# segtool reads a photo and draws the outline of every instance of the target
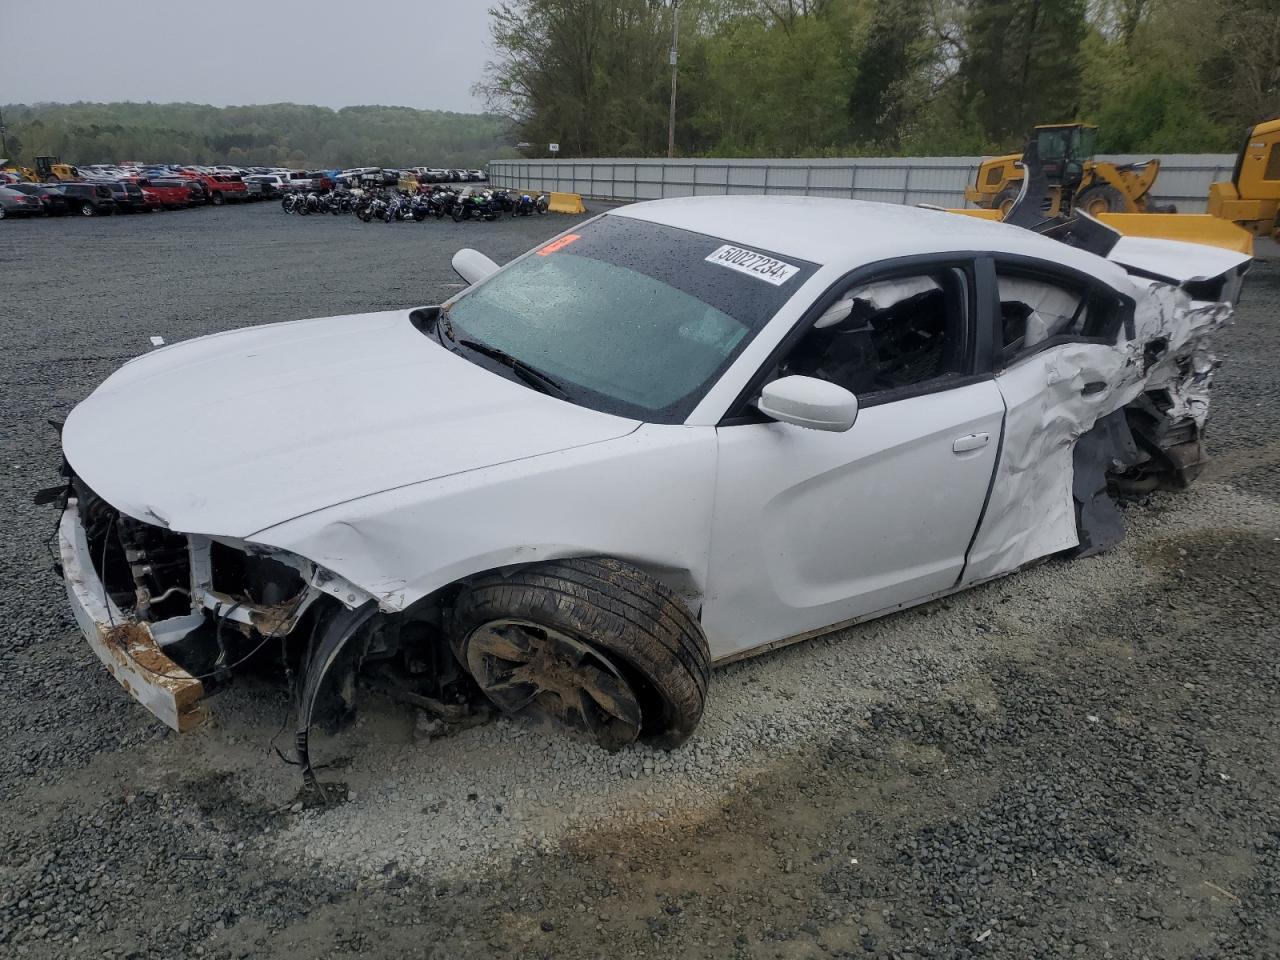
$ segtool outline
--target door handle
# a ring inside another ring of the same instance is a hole
[[[952,449],[956,454],[968,452],[982,448],[988,444],[990,437],[988,433],[976,433],[960,437],[954,440]]]

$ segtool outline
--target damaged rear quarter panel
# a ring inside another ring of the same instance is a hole
[[[1007,406],[1003,449],[986,514],[973,546],[964,580],[971,583],[1014,570],[1027,563],[1080,544],[1072,492],[1073,454],[1076,442],[1104,417],[1140,399],[1146,391],[1165,390],[1172,403],[1163,414],[1172,421],[1188,416],[1202,429],[1208,412],[1208,387],[1216,361],[1207,343],[1209,336],[1232,318],[1230,303],[1195,301],[1171,283],[1134,278],[1134,339],[1120,338],[1114,346],[1090,343],[1069,343],[1021,359],[996,377]]]
[[[1035,559],[1076,546],[1078,539],[1072,495],[1073,452],[1076,441],[1099,419],[1133,399],[1141,389],[1141,368],[1133,345],[1117,346],[1087,343],[1073,343],[1054,347],[1018,361],[995,378],[1007,405],[1002,451],[984,521],[971,551],[965,581],[980,580],[1015,569]]]
[[[467,576],[506,566],[572,556],[607,554],[637,563],[679,590],[691,587],[700,594],[705,582],[715,471],[716,441],[713,427],[646,425],[628,436],[404,487],[318,511],[257,533],[253,541],[298,553],[373,593],[384,612],[400,611],[434,591]]]

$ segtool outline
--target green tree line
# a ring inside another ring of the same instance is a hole
[[[1280,114],[1280,0],[681,0],[676,14],[672,0],[504,0],[490,9],[496,57],[479,87],[491,110],[511,117],[531,154],[545,155],[547,143],[560,142],[562,156],[658,155],[666,153],[672,19],[679,16],[680,45],[676,142],[679,156],[959,155],[1003,152],[1019,147],[1033,124],[1081,120],[1100,124],[1099,147],[1103,152],[1235,152],[1248,125]]]
[[[76,103],[68,104],[7,105],[2,108],[9,157],[28,163],[37,155],[54,155],[73,163],[130,161],[207,164],[218,163],[314,168],[349,167],[362,165],[476,167],[495,157],[514,156],[511,121],[501,116],[420,110],[390,106],[358,106],[339,109],[285,103],[255,106],[216,107],[189,103]]]

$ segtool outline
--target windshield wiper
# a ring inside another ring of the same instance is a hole
[[[454,332],[451,321],[448,316],[447,311],[442,309],[436,318],[435,329],[436,334],[441,345],[445,345],[445,337],[451,342],[456,342],[456,338]]]
[[[488,344],[468,339],[459,339],[455,341],[458,345],[490,358],[508,367],[522,379],[525,383],[541,392],[567,400],[568,395],[557,381],[501,349]]]

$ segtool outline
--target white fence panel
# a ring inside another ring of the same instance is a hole
[[[527,190],[571,192],[594,198],[627,201],[698,195],[749,194],[824,196],[912,204],[923,203],[955,207],[964,206],[963,190],[973,180],[982,157],[944,157],[936,158],[763,159],[654,159],[608,158],[576,160],[494,160],[488,166],[493,185]],[[1162,166],[1152,194],[1157,203],[1175,205],[1180,212],[1204,212],[1209,184],[1230,178],[1235,158],[1228,154],[1173,154],[1159,156]],[[1099,157],[1117,162],[1139,162],[1150,157],[1131,155]]]

